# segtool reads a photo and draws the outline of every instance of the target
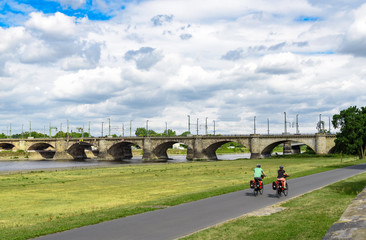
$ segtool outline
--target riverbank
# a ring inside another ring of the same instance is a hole
[[[27,152],[23,151],[0,151],[0,161],[27,161],[47,159],[52,159],[53,155],[54,155],[54,151],[31,151]],[[170,155],[185,155],[187,154],[187,150],[170,149],[169,148],[167,152],[169,156]],[[143,155],[143,153],[142,149],[134,149],[131,154],[135,157],[139,157]],[[95,159],[96,157],[95,153],[91,151],[85,150],[85,153],[88,159]]]
[[[50,151],[32,151],[28,152],[20,151],[0,151],[0,161],[30,161],[49,160],[53,160],[53,156],[54,152]],[[218,149],[216,153],[220,159],[222,155],[237,155],[250,154],[249,150],[227,149],[222,150]],[[167,149],[167,153],[169,157],[180,155],[187,155],[187,149]],[[142,149],[133,149],[132,152],[133,158],[137,158],[142,157],[143,153]],[[91,151],[86,150],[85,152],[88,160],[95,160],[97,155]],[[282,153],[282,149],[277,149],[272,153],[278,153],[280,156]],[[248,158],[251,156],[249,155],[243,158]],[[103,159],[98,159],[101,160]]]
[[[248,188],[248,183],[252,176],[253,167],[260,161],[268,177],[264,179],[264,183],[270,183],[275,177],[278,165],[284,165],[293,178],[336,168],[347,165],[359,164],[361,161],[354,158],[344,158],[342,165],[339,158],[337,156],[322,158],[285,158],[225,161],[176,163],[170,164],[122,165],[117,167],[82,169],[46,172],[38,171],[33,172],[7,175],[0,175],[0,187],[2,191],[2,197],[0,203],[3,209],[0,213],[0,239],[26,239],[36,236],[64,230],[161,208]]]

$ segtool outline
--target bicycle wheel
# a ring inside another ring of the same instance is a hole
[[[285,190],[284,188],[283,192],[286,197],[288,194],[288,185],[286,181]]]
[[[281,189],[279,188],[277,188],[277,196],[280,197],[281,195]]]
[[[256,196],[258,195],[258,191],[257,188],[254,188],[254,193],[253,191],[255,197]]]
[[[263,188],[262,187],[259,191],[259,192],[262,196],[263,192]]]

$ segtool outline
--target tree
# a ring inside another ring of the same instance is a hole
[[[171,129],[168,129],[166,132],[166,129],[162,135],[165,136],[176,136],[176,132]]]
[[[192,134],[188,131],[186,131],[182,133],[181,136],[186,136]]]
[[[339,128],[341,130],[336,135],[336,141],[335,139],[336,147],[336,151],[341,152],[348,154],[358,155],[360,159],[365,158],[366,150],[366,107],[361,107],[360,109],[355,106],[352,106],[347,109],[343,110],[338,114],[334,115],[333,118],[332,123],[335,129]]]
[[[135,135],[140,137],[147,136],[147,132],[145,128],[137,128],[135,132]],[[157,133],[153,130],[150,130],[149,128],[148,132],[148,136],[152,136],[152,137],[156,136],[160,136],[162,135]]]

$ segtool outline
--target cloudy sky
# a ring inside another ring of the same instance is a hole
[[[207,117],[208,132],[213,133],[214,120],[217,134],[253,134],[255,117],[257,133],[266,134],[268,120],[271,133],[283,133],[285,111],[287,119],[289,132],[295,133],[296,129],[290,125],[298,119],[300,133],[314,133],[320,113],[328,128],[328,118],[351,105],[366,106],[366,2],[357,0],[276,0],[225,0],[136,0],[0,0],[0,129],[6,133],[11,128],[13,133],[21,131],[22,125],[26,131],[31,120],[32,129],[48,132],[49,124],[65,131],[67,119],[72,130],[84,126],[86,131],[90,122],[92,135],[100,136],[103,121],[106,133],[110,118],[113,133],[120,135],[124,123],[125,135],[129,135],[129,126],[132,119],[132,128],[145,127],[148,119],[149,128],[162,133],[167,126],[180,134],[188,129],[188,115],[190,115],[192,132],[196,132],[198,118],[200,134],[205,133],[205,122]]]

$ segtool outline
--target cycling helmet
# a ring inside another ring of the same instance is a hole
[[[261,167],[261,165],[259,164],[257,164],[256,167]]]
[[[278,168],[282,169],[285,167],[281,166]]]

